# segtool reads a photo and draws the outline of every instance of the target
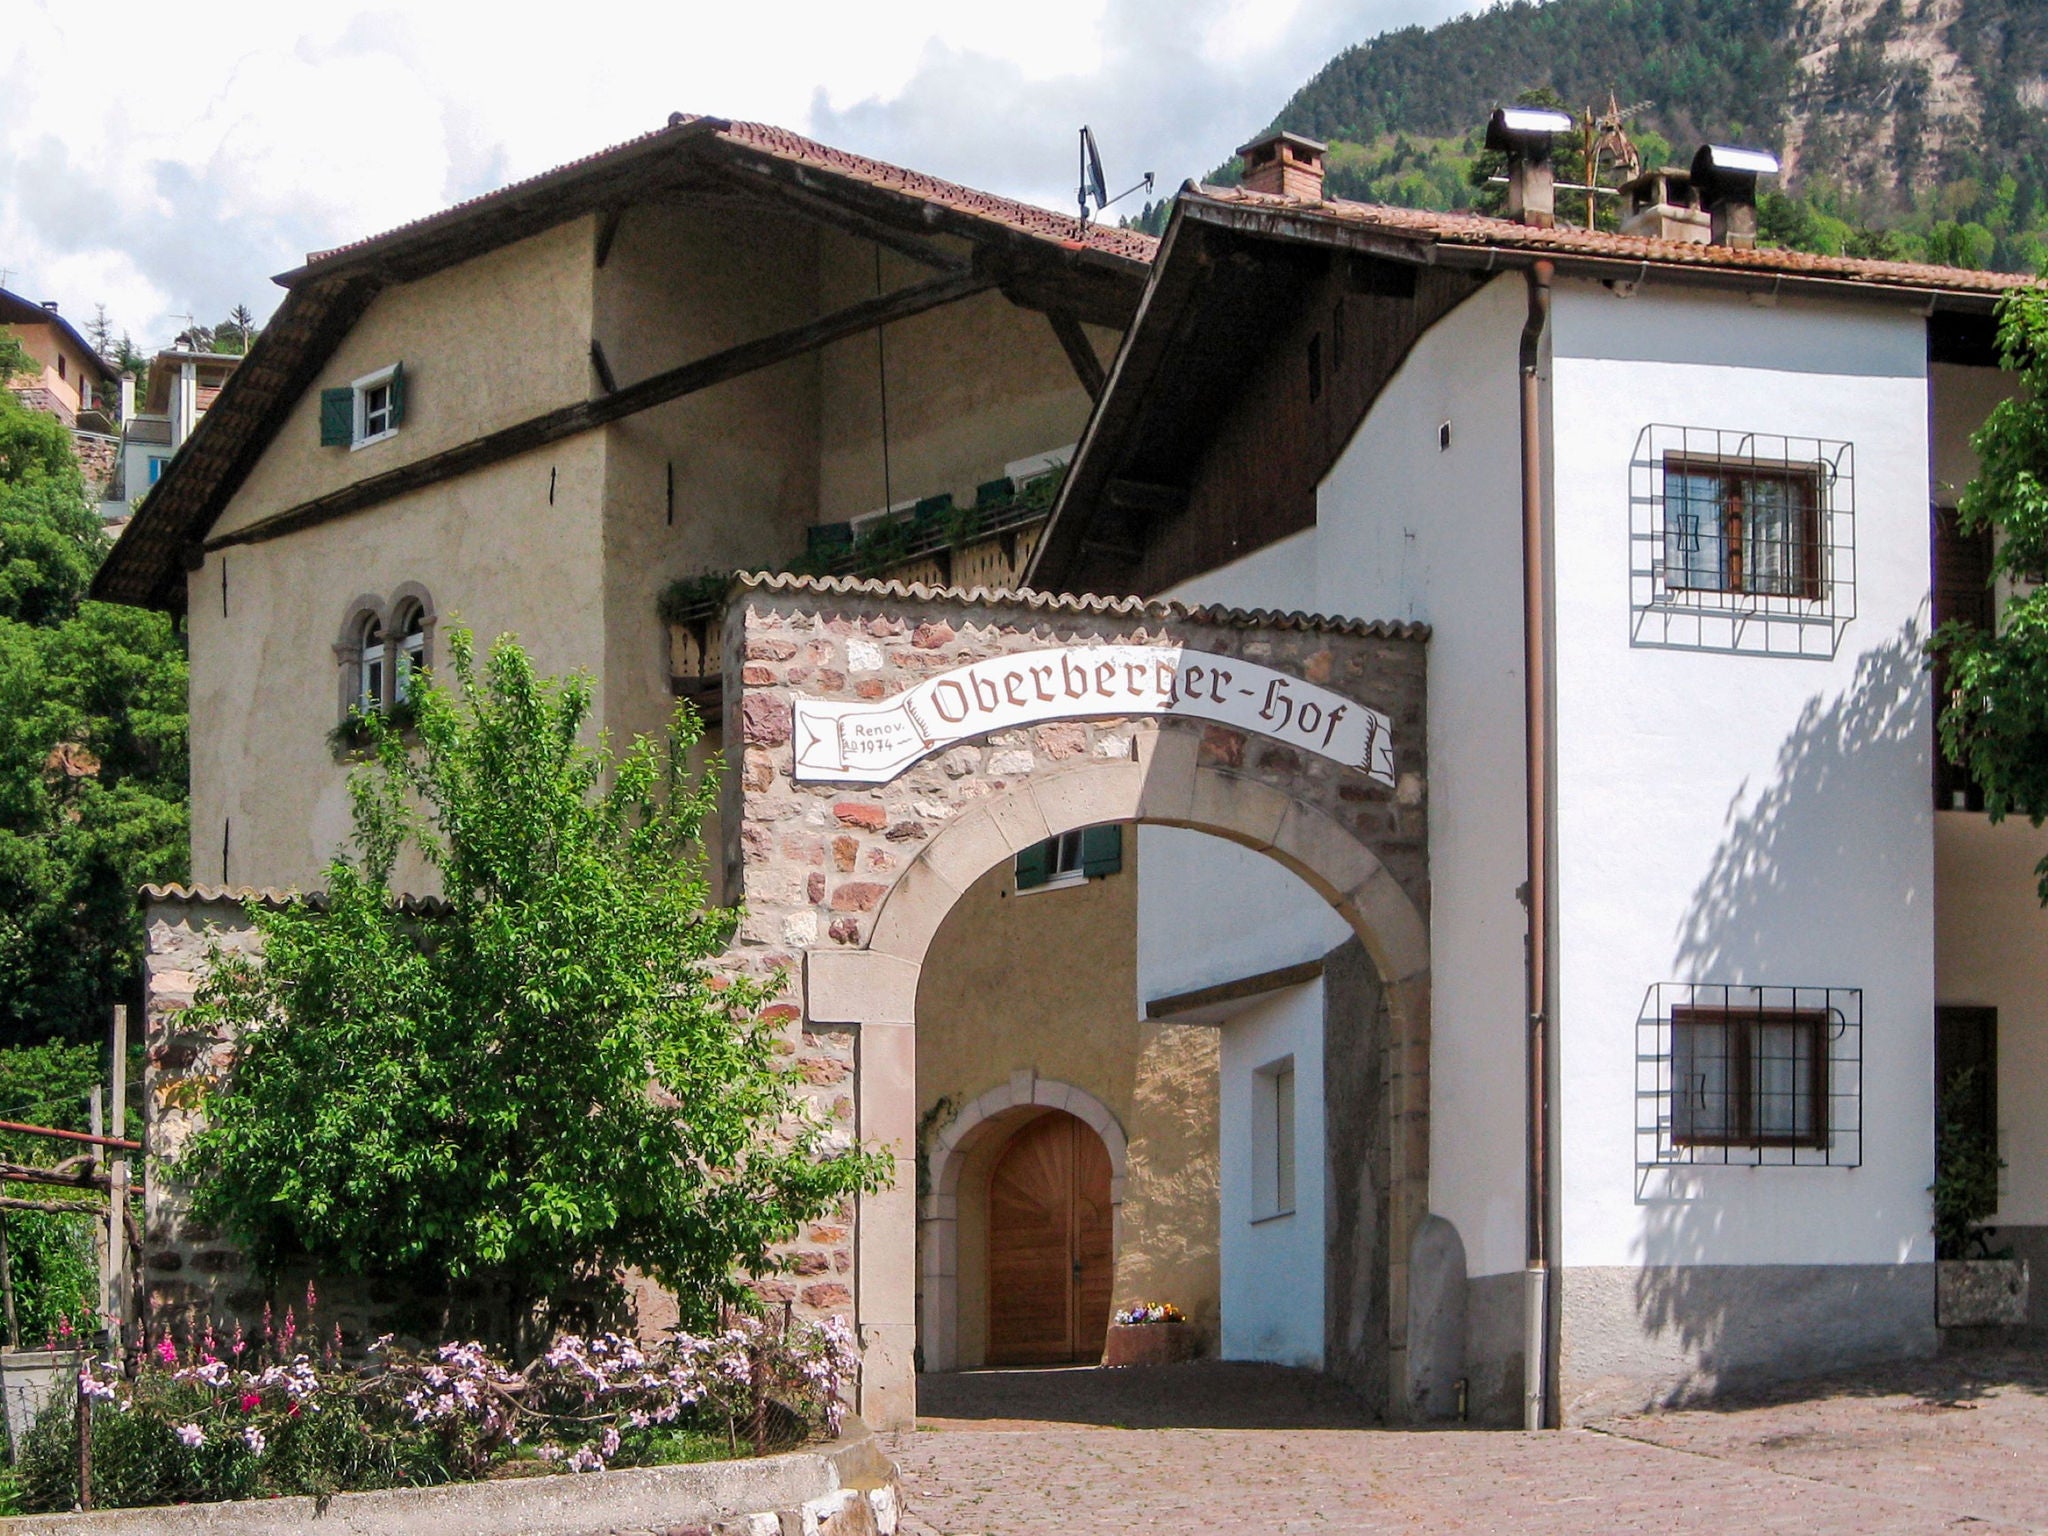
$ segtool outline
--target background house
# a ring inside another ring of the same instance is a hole
[[[19,342],[38,366],[35,372],[7,381],[8,386],[27,406],[56,417],[72,430],[89,491],[96,492],[115,478],[117,471],[120,396],[115,371],[60,312],[56,301],[34,302],[0,288],[0,327]]]

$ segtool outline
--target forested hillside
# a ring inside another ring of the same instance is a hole
[[[2038,270],[2048,255],[2048,0],[1516,0],[1430,29],[1415,27],[1385,34],[1339,54],[1282,107],[1274,123],[1330,142],[1329,187],[1339,196],[1427,207],[1470,207],[1483,193],[1469,178],[1482,126],[1492,106],[1534,93],[1552,93],[1573,108],[1649,102],[1628,124],[1649,159],[1686,156],[1702,140],[1763,145],[1779,152],[1786,170],[1765,211],[1766,235],[1801,248],[1936,259],[2005,270]]]

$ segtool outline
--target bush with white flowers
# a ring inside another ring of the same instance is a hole
[[[547,1472],[578,1472],[780,1450],[838,1431],[858,1358],[846,1323],[739,1317],[711,1335],[678,1334],[653,1346],[612,1335],[559,1337],[546,1353],[516,1372],[473,1341],[450,1343],[420,1353],[376,1341],[366,1361],[344,1361],[338,1329],[322,1337],[288,1310],[281,1325],[267,1319],[260,1340],[206,1333],[184,1343],[161,1337],[131,1377],[103,1361],[84,1367],[76,1387],[90,1402],[94,1505],[132,1505],[338,1491]],[[25,1439],[18,1468],[24,1504],[31,1510],[70,1509],[77,1499],[76,1396],[61,1391]]]

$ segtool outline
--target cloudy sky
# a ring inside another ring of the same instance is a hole
[[[1214,166],[1337,49],[1388,28],[1472,9],[1471,0],[785,0],[773,5],[688,0],[585,0],[581,3],[279,3],[275,1],[5,0],[9,24],[0,38],[0,264],[5,286],[86,322],[97,303],[143,347],[167,341],[192,316],[211,324],[239,301],[267,317],[279,292],[268,278],[314,251],[371,233],[658,126],[675,109],[779,123],[849,148],[1057,207],[1072,203],[1074,128],[1094,126],[1115,192],[1151,169],[1165,190]]]

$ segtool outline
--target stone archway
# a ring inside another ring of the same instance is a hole
[[[970,1155],[988,1141],[1013,1130],[1017,1112],[1035,1108],[1060,1110],[1075,1116],[1101,1139],[1109,1159],[1113,1243],[1121,1244],[1120,1222],[1128,1165],[1128,1141],[1123,1127],[1105,1104],[1081,1088],[1023,1070],[969,1102],[931,1137],[925,1157],[927,1194],[920,1200],[919,1223],[922,1276],[919,1329],[925,1371],[950,1370],[958,1366],[961,1177]]]
[[[915,1041],[918,981],[929,946],[947,912],[984,871],[1055,834],[1109,822],[1156,823],[1208,832],[1271,856],[1313,888],[1353,930],[1379,973],[1392,1033],[1384,1069],[1389,1135],[1389,1240],[1383,1271],[1392,1380],[1404,1379],[1407,1243],[1427,1210],[1429,968],[1423,626],[1214,611],[1122,600],[958,593],[834,578],[744,577],[727,611],[727,741],[744,755],[727,789],[728,890],[744,892],[749,912],[730,962],[760,974],[802,966],[801,995],[776,1009],[826,1107],[863,1143],[888,1146],[897,1163],[893,1187],[859,1202],[850,1227],[814,1229],[794,1255],[799,1275],[841,1274],[791,1291],[806,1310],[851,1313],[864,1349],[860,1410],[872,1425],[914,1420],[917,1220]],[[997,659],[1047,663],[1089,647],[1124,661],[1141,646],[1207,677],[1218,700],[1235,674],[1292,678],[1390,721],[1391,736],[1354,766],[1240,723],[1168,709],[1118,713],[1090,698],[979,737],[917,737],[930,726],[906,708],[910,742],[884,772],[799,777],[801,707],[859,715],[958,669]]]

